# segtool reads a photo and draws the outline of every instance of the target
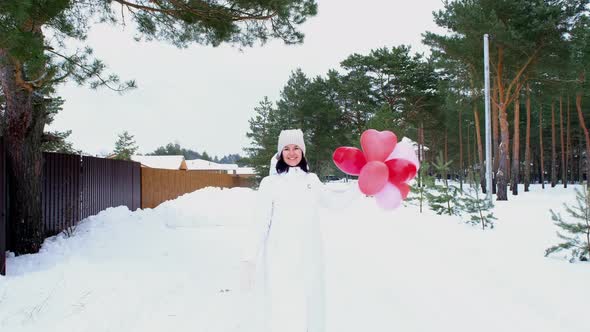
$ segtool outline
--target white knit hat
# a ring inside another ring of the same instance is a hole
[[[302,151],[304,155],[306,150],[303,133],[300,129],[291,129],[287,130],[282,130],[279,136],[277,149],[279,158],[284,147],[290,144],[294,144],[298,146]]]

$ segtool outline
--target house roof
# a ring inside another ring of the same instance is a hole
[[[193,160],[187,160],[186,162],[189,170],[234,170],[239,167],[235,164],[221,164],[201,159],[195,159]]]
[[[254,169],[255,168],[249,167],[238,167],[236,171],[236,174],[245,175],[255,175],[256,173]]]
[[[146,156],[135,155],[131,156],[132,161],[140,162],[143,166],[153,168],[168,169],[172,169],[176,170],[181,169],[186,170],[187,168],[186,162],[184,156],[180,155],[152,156]]]

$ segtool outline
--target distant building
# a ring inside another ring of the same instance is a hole
[[[236,164],[224,164],[216,163],[211,161],[200,159],[196,159],[192,160],[186,160],[187,166],[189,171],[209,171],[221,173],[237,175],[246,176],[254,176],[255,174],[254,169],[250,167],[240,167]]]
[[[221,164],[206,160],[200,159],[195,159],[191,160],[186,160],[187,164],[188,170],[212,171],[230,171],[236,169],[238,166],[235,164]]]
[[[235,174],[242,176],[248,177],[252,177],[256,175],[254,168],[250,167],[238,167]]]
[[[158,155],[154,156],[150,155],[149,156],[133,155],[130,159],[140,163],[142,167],[156,168],[160,169],[183,170],[188,170],[187,163],[183,155],[165,155],[167,156]]]

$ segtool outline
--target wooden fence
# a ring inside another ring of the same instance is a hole
[[[43,153],[42,213],[45,237],[51,236],[59,233],[89,216],[94,215],[109,207],[126,206],[131,210],[139,208],[153,208],[165,201],[207,186],[224,187],[247,187],[252,185],[252,178],[239,175],[232,175],[213,172],[174,170],[143,168],[136,162],[116,160],[57,153]],[[7,188],[6,149],[0,136],[0,274],[6,274],[5,253],[15,244],[10,241],[10,226],[7,219],[8,209],[7,202],[9,198]]]
[[[186,171],[147,168],[143,167],[141,174],[141,208],[153,208],[165,201],[177,198],[182,195],[208,186],[229,188],[234,187],[248,187],[252,185],[252,178],[243,176],[199,171]]]

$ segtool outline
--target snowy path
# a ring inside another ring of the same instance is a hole
[[[585,318],[590,289],[590,264],[570,264],[560,259],[543,257],[543,250],[555,242],[555,229],[548,213],[549,208],[559,208],[563,201],[573,201],[573,190],[556,188],[542,192],[535,187],[535,192],[520,195],[498,205],[496,230],[484,232],[460,223],[457,219],[418,213],[413,205],[388,214],[376,209],[369,199],[360,199],[342,211],[323,210],[322,215],[326,254],[328,332],[389,331],[552,331],[590,332],[590,322]],[[245,331],[251,307],[240,288],[240,254],[251,233],[247,217],[255,194],[247,189],[206,189],[182,197],[153,210],[130,212],[123,208],[111,209],[82,223],[73,238],[47,241],[41,254],[8,258],[9,276],[0,278],[0,331],[201,331],[220,332]]]

